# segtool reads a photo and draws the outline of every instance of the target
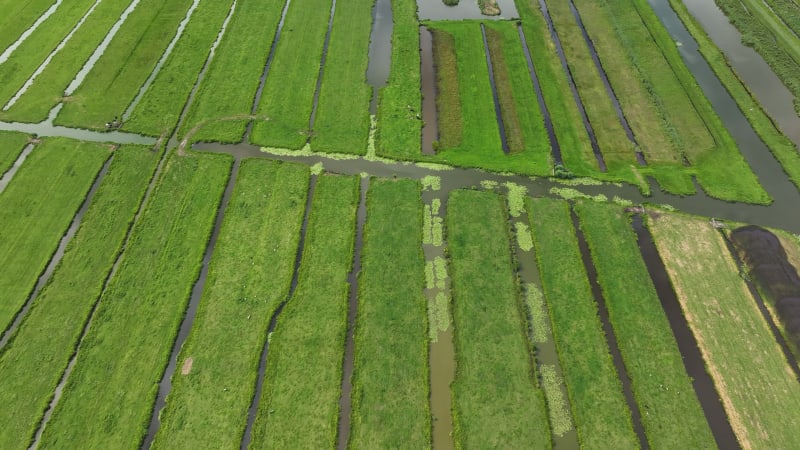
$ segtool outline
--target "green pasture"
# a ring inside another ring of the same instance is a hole
[[[22,152],[31,137],[23,133],[0,131],[0,177],[9,170]]]
[[[0,21],[0,54],[20,38],[22,34],[32,26],[50,7],[55,2],[52,0],[35,0],[26,2],[11,0],[4,0],[0,2],[0,10],[4,12],[4,17]],[[43,22],[41,27],[47,22]]]
[[[437,29],[429,29],[432,37],[433,53],[433,63],[436,74],[436,106],[438,142],[434,146],[434,150],[455,147],[462,143],[463,136],[462,113],[462,105],[460,94],[456,53],[454,36],[449,32]]]

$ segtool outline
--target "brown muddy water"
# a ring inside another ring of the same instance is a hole
[[[433,50],[433,39],[432,34],[428,28],[424,26],[420,26],[420,53],[421,67],[420,71],[421,79],[422,107],[422,117],[423,123],[421,135],[421,143],[422,153],[428,155],[432,155],[436,153],[433,147],[433,143],[439,139],[438,130],[438,119],[436,107],[436,98],[437,94],[436,79],[436,71],[434,63]],[[408,115],[412,115],[416,112],[409,107]]]
[[[502,116],[500,103],[495,83],[493,66],[491,60],[484,23],[480,24],[485,55],[488,68],[488,72],[493,100],[496,119],[498,125],[501,142],[501,147],[504,153],[508,155],[509,151],[505,127]]]

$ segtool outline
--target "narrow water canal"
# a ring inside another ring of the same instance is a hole
[[[504,153],[508,154],[509,150],[504,122],[502,116],[501,106],[495,82],[494,72],[484,24],[480,24],[485,55],[488,68],[489,80],[492,92],[496,120],[498,125],[501,142],[501,146]]]
[[[421,66],[420,73],[421,77],[422,109],[422,117],[423,123],[421,135],[421,143],[422,153],[428,155],[432,155],[436,153],[433,147],[435,141],[439,140],[438,131],[438,120],[436,104],[437,89],[436,86],[436,69],[434,64],[433,49],[433,37],[431,32],[426,26],[420,26],[420,56]],[[413,110],[407,113],[412,114]]]
[[[370,114],[376,115],[380,89],[387,85],[391,66],[393,21],[393,14],[391,0],[376,0],[372,12],[372,25],[368,57],[368,64],[366,75],[367,83],[371,85],[373,89],[370,104]]]

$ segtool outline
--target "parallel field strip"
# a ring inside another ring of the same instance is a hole
[[[18,159],[23,150],[28,143],[30,136],[22,133],[0,131],[0,180],[8,172]],[[2,192],[2,188],[0,188],[0,192]]]
[[[42,24],[41,19],[59,7],[64,0],[41,0],[23,1],[5,0],[0,3],[0,9],[4,14],[4,18],[0,20],[0,47],[3,51],[3,55],[6,56],[9,49],[14,45],[25,39],[26,34],[29,35],[31,31],[38,28],[37,24]],[[0,64],[4,58],[0,57]]]

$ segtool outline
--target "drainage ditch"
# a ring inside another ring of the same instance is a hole
[[[420,56],[421,66],[420,70],[421,80],[422,108],[422,117],[423,123],[421,135],[421,146],[423,154],[430,155],[434,155],[436,152],[433,146],[435,141],[439,140],[438,131],[438,120],[436,106],[437,89],[436,88],[436,76],[433,53],[433,39],[432,34],[428,28],[424,26],[420,26]],[[408,111],[410,115],[414,111]]]
[[[11,181],[26,159],[35,148],[35,144],[29,143],[23,150],[13,164],[0,178],[0,193],[2,193]]]
[[[321,88],[327,56],[327,53],[334,19],[336,4],[336,0],[333,0],[330,12],[328,26],[324,41],[318,76],[313,99],[313,104],[308,126],[309,134],[306,143],[309,143],[311,139],[313,131]]]
[[[480,25],[486,60],[488,68],[489,79],[491,87],[497,124],[498,125],[501,141],[502,149],[505,154],[509,154],[509,150],[504,122],[503,121],[500,103],[495,83],[494,72],[489,51],[488,43],[485,30],[485,26],[482,22]]]
[[[58,0],[53,4],[39,17],[32,26],[22,33],[23,34],[0,55],[0,64],[5,63],[14,51],[32,35],[35,30],[56,11],[63,1],[64,0]]]

